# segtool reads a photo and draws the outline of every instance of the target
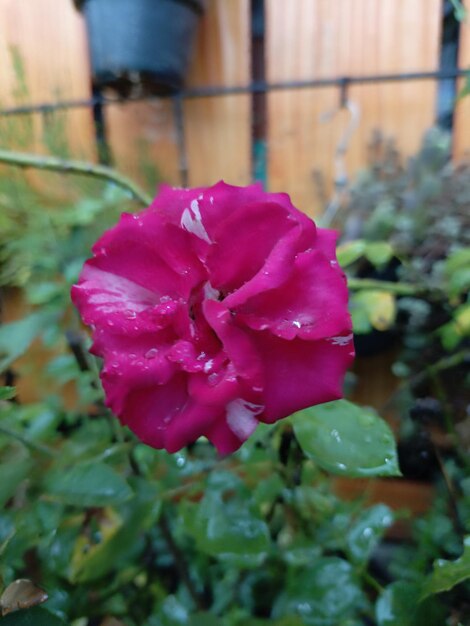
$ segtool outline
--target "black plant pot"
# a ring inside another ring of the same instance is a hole
[[[75,0],[76,5],[81,9],[86,19],[92,68],[95,86],[112,88],[125,98],[134,95],[164,95],[174,93],[181,89],[189,63],[194,39],[199,19],[204,7],[204,0]]]

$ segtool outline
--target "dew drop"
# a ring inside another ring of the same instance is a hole
[[[209,374],[207,381],[208,380],[209,385],[214,386],[217,384],[219,377],[220,376],[216,373],[211,373],[213,374]]]
[[[158,353],[158,349],[154,348],[150,348],[144,355],[146,359],[154,359]]]
[[[126,318],[127,319],[135,319],[137,315],[135,311],[128,309],[124,311],[124,315]]]
[[[336,442],[341,443],[342,440],[338,430],[334,429],[333,428],[330,432],[331,437],[334,439],[335,439]]]

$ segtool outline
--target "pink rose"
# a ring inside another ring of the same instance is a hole
[[[86,262],[77,285],[72,288],[72,298],[86,324],[93,329],[92,353],[105,359],[101,375],[108,407],[147,445],[175,452],[204,434],[223,453],[234,452],[252,434],[259,422],[272,423],[305,407],[341,398],[344,374],[354,355],[351,321],[347,308],[347,283],[335,257],[336,232],[319,228],[292,205],[287,194],[266,193],[257,185],[241,188],[220,182],[213,187],[196,189],[163,188],[150,207],[138,214],[123,214],[118,224],[103,235],[93,248],[94,257]]]

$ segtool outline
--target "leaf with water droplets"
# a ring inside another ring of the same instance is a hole
[[[400,475],[394,437],[388,425],[370,408],[361,407],[345,400],[336,401],[312,407],[296,414],[291,418],[295,434],[304,453],[315,461],[324,469],[335,474],[353,477],[394,476]]]
[[[126,481],[109,466],[104,463],[83,463],[72,468],[54,472],[47,477],[45,487],[47,492],[58,500],[67,504],[86,507],[99,507],[121,503],[129,499],[132,495],[132,491]]]
[[[372,551],[378,543],[385,531],[393,523],[393,515],[389,507],[383,504],[379,504],[361,512],[354,524],[347,534],[347,545],[349,554],[355,562],[364,563],[368,560]]]
[[[429,598],[421,603],[419,599],[420,587],[419,583],[414,582],[409,581],[398,581],[388,585],[378,598],[375,609],[376,621],[378,626],[442,626],[445,622],[446,609],[434,598]]]
[[[434,594],[450,590],[456,585],[470,578],[470,534],[464,539],[464,550],[462,555],[456,560],[452,561],[440,559],[435,561],[432,573],[428,577],[424,586],[423,593],[423,597]]]

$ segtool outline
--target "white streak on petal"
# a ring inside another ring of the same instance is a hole
[[[96,309],[104,313],[120,312],[130,319],[135,317],[137,313],[155,305],[158,301],[158,296],[151,291],[125,278],[86,264],[82,273],[79,289],[89,292],[88,303],[95,305]]]
[[[253,433],[259,423],[255,416],[259,415],[264,410],[264,406],[255,404],[247,401],[240,398],[232,401],[227,406],[227,415],[226,417],[228,426],[239,439],[244,441]]]
[[[207,373],[212,369],[213,363],[213,359],[209,359],[204,365],[204,372]]]
[[[353,338],[353,334],[350,334],[346,336],[339,336],[326,339],[333,345],[338,346],[345,346],[349,344],[352,340]]]
[[[206,299],[211,300],[218,300],[220,295],[220,292],[211,285],[210,282],[206,282],[203,289],[204,289],[204,295]]]
[[[203,224],[198,202],[196,199],[191,201],[190,205],[190,209],[185,209],[181,218],[181,227],[208,243],[212,243]]]

